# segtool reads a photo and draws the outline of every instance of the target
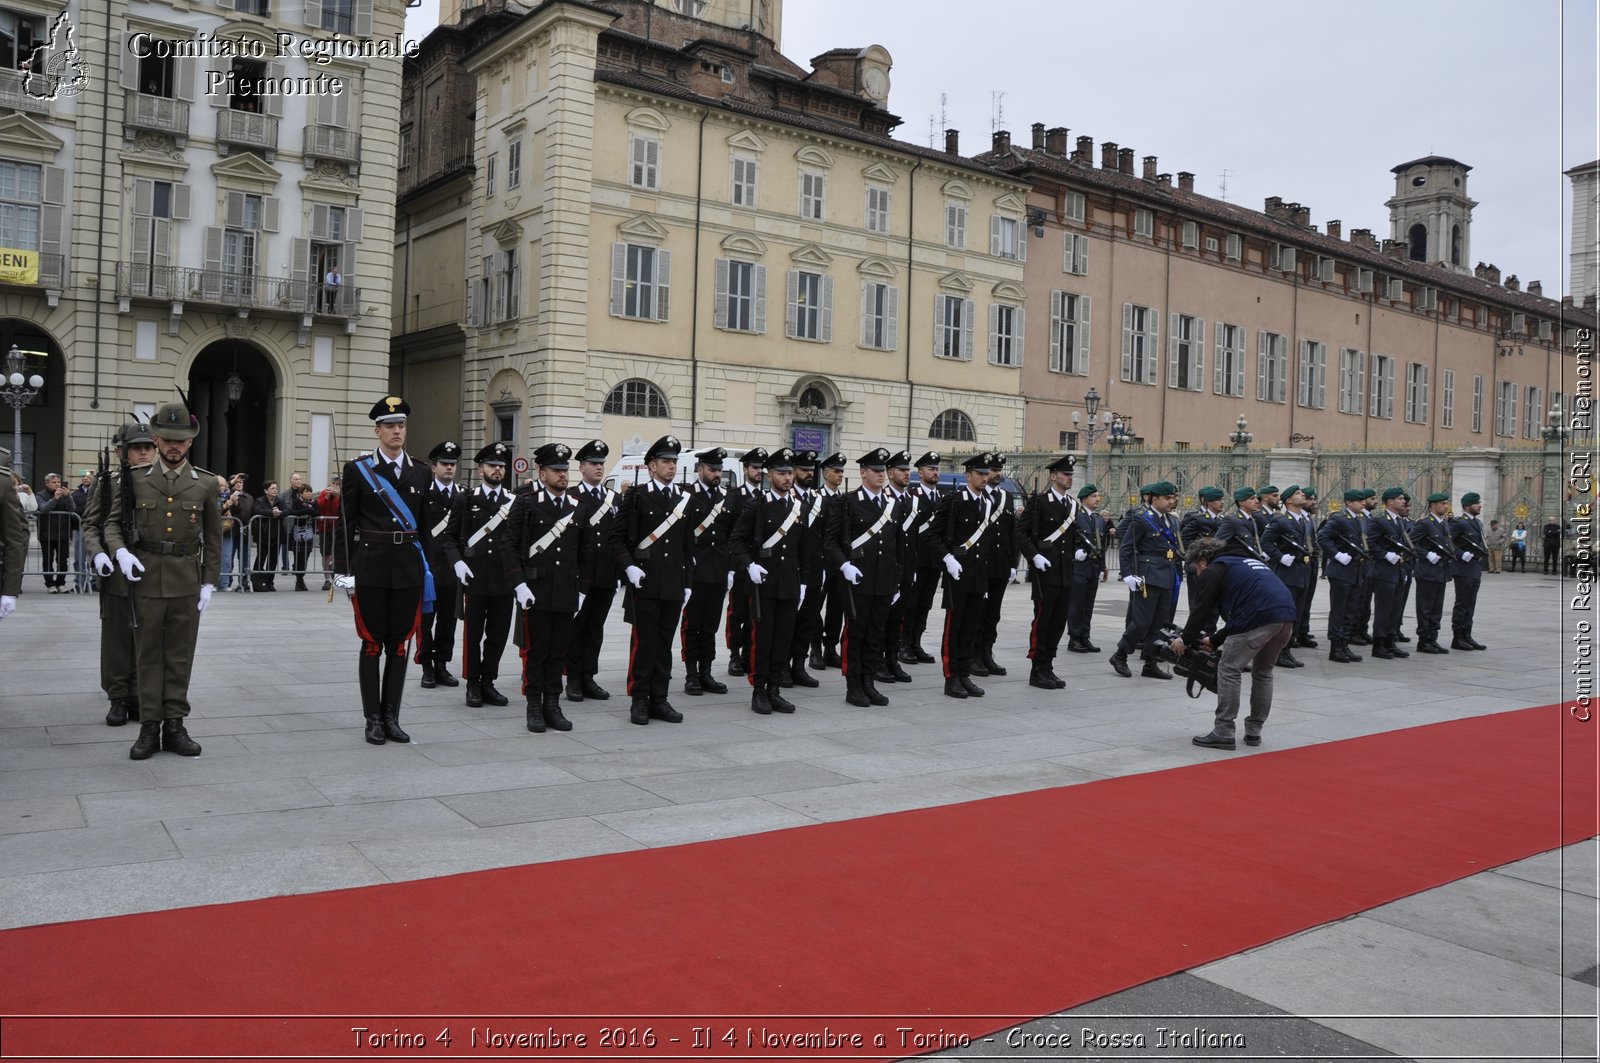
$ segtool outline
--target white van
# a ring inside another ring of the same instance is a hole
[[[692,451],[686,448],[681,452],[676,479],[678,483],[691,483],[695,478],[695,454],[720,445],[729,454],[724,463],[723,485],[736,483],[741,471],[738,465],[738,456],[750,448],[741,446],[737,448],[713,443],[706,443]],[[643,453],[622,454],[608,470],[602,483],[605,488],[618,491],[626,484],[637,485],[645,482],[651,477]]]

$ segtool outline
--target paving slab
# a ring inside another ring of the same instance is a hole
[[[563,819],[580,816],[669,806],[667,799],[622,780],[602,780],[524,790],[500,791],[443,798],[442,803],[480,827]]]
[[[86,821],[93,826],[104,826],[322,806],[331,804],[326,796],[306,781],[294,779],[240,782],[230,785],[173,786],[104,794],[83,795],[79,799]]]
[[[43,832],[14,833],[0,836],[0,877],[10,877],[75,868],[94,867],[176,858],[181,854],[161,823],[147,823],[110,827],[83,827]]]
[[[308,781],[334,804],[399,801],[411,798],[432,797],[563,784],[575,781],[576,776],[551,763],[539,760],[448,767],[440,766],[420,767],[402,775],[386,772],[327,774],[312,776]]]
[[[404,833],[475,829],[471,823],[433,799],[399,801],[229,815],[207,818],[176,819],[165,822],[172,839],[186,856],[210,855],[365,840]]]
[[[0,834],[15,834],[78,828],[87,825],[79,798],[73,795],[55,795],[0,800]]]
[[[1588,897],[1600,897],[1600,839],[1589,840],[1522,860],[1496,869],[1493,873],[1517,878]]]
[[[760,798],[747,797],[725,800],[713,800],[690,804],[674,804],[650,809],[600,814],[592,818],[646,846],[657,847],[711,839],[740,836],[812,824],[814,820],[804,814]]]
[[[414,879],[576,858],[643,848],[643,844],[592,818],[580,817],[535,823],[521,823],[481,829],[465,833],[402,835],[377,841],[364,841],[352,843],[372,864],[394,879]]]

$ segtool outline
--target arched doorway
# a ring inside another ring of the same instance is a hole
[[[248,479],[248,492],[257,494],[267,476],[287,481],[288,470],[268,468],[275,446],[276,375],[268,358],[255,346],[243,340],[223,339],[208,345],[196,358],[190,370],[187,393],[202,426],[190,456],[195,465],[223,475],[244,472]]]
[[[29,484],[37,486],[48,472],[60,472],[71,486],[77,484],[76,471],[62,468],[65,452],[65,360],[60,348],[48,334],[31,322],[19,319],[0,319],[0,367],[13,344],[24,354],[24,376],[38,375],[44,378],[44,386],[28,405],[21,408],[20,425],[20,453],[14,432],[18,419],[9,405],[0,408],[4,416],[0,424],[0,445],[12,452],[12,464]]]

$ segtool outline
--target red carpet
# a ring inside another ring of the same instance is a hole
[[[1053,1012],[1596,834],[1596,727],[1553,705],[1261,755],[1222,755],[1208,764],[976,802],[720,841],[383,886],[0,932],[0,1007],[4,1055],[279,1057],[470,1056],[903,1057]],[[358,1047],[353,1027],[424,1036],[426,1045]],[[493,1040],[506,1034],[546,1037],[577,1034],[559,1050]],[[106,1018],[127,1013],[215,1018]],[[710,1045],[699,1044],[693,1027],[711,1028]]]

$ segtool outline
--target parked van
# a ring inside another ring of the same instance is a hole
[[[724,462],[724,485],[736,483],[741,471],[738,465],[738,456],[749,448],[741,446],[737,448],[723,444],[707,443],[692,451],[686,448],[680,454],[676,482],[686,485],[695,479],[695,454],[720,445],[729,453]],[[624,485],[637,485],[645,483],[651,478],[643,452],[621,455],[606,473],[602,486],[619,492]]]

